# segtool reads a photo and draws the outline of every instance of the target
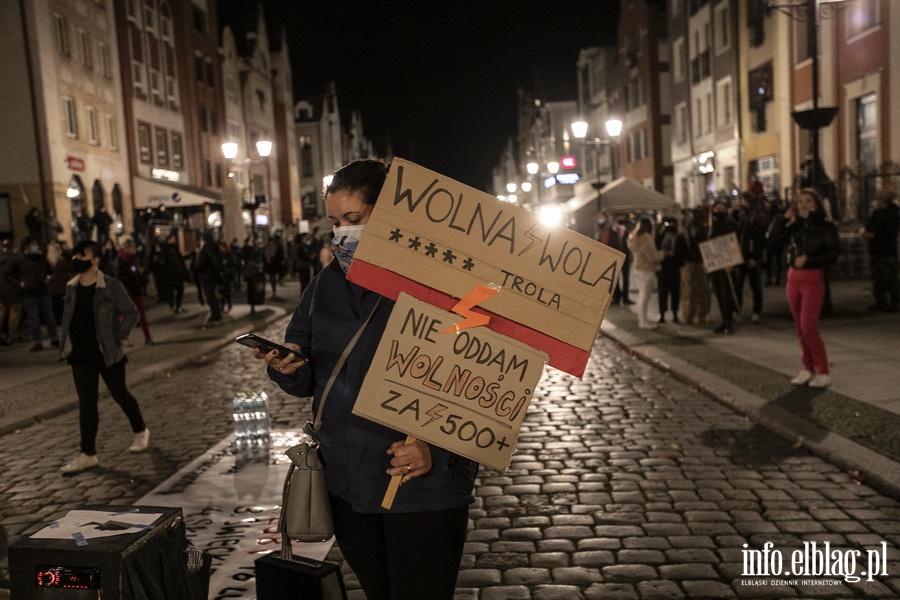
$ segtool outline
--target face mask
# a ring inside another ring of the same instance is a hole
[[[346,273],[349,269],[355,252],[366,225],[359,225],[354,226],[338,227],[334,229],[334,236],[332,240],[332,250],[342,269]]]
[[[92,262],[91,260],[86,260],[75,258],[72,261],[72,268],[75,273],[80,274],[86,272],[91,268]]]

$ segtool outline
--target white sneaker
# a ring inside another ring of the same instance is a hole
[[[143,432],[134,434],[132,445],[129,447],[129,451],[133,453],[141,452],[147,448],[149,443],[149,429],[145,428]]]
[[[83,453],[79,453],[74,459],[60,468],[60,472],[65,474],[74,473],[91,468],[99,466],[99,462],[96,456],[87,455]]]
[[[808,383],[814,379],[815,375],[810,371],[804,369],[795,377],[790,381],[794,385],[804,385]]]
[[[825,388],[829,387],[831,383],[831,379],[829,374],[818,374],[809,381],[808,386],[811,388]]]

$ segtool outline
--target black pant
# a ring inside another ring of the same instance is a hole
[[[336,540],[343,556],[358,578],[368,600],[453,600],[466,535],[468,516],[468,505],[449,510],[406,513],[355,513],[346,501],[331,496]]]
[[[761,271],[759,265],[751,266],[746,264],[741,266],[734,271],[737,296],[740,303],[738,310],[742,307],[743,299],[744,283],[748,282],[752,295],[752,312],[758,314],[762,313],[763,297],[763,293],[761,277]]]
[[[723,323],[723,325],[730,327],[733,321],[733,315],[736,309],[732,291],[733,281],[729,282],[730,275],[724,270],[719,270],[710,274],[710,279],[719,307]]]
[[[130,423],[132,431],[136,434],[145,430],[145,424],[137,400],[127,389],[126,380],[125,360],[124,359],[107,368],[88,364],[72,364],[72,374],[79,402],[79,419],[81,439],[81,452],[92,456],[96,454],[96,438],[99,426],[98,396],[99,392],[99,376],[103,380],[115,402],[122,408]]]
[[[657,271],[658,304],[660,317],[664,317],[671,302],[671,307],[673,315],[673,319],[678,319],[678,313],[680,305],[681,287],[681,276],[679,267],[666,267]]]

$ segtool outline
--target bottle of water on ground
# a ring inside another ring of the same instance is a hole
[[[248,399],[245,393],[239,392],[233,398],[232,402],[234,427],[235,437],[240,440],[249,436],[248,425],[248,418],[247,407]]]

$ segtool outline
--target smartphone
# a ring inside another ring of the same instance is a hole
[[[300,351],[290,348],[278,343],[274,342],[252,333],[248,333],[235,338],[235,342],[251,348],[255,348],[266,354],[274,350],[278,351],[279,358],[283,358],[289,354],[293,354],[299,358],[305,358]]]

